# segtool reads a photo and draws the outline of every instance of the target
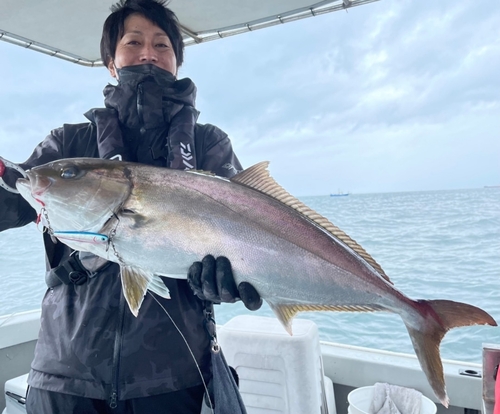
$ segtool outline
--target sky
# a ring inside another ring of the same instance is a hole
[[[229,134],[235,151],[244,167],[267,160],[271,174],[288,192],[297,196],[326,195],[339,192],[362,193],[480,188],[500,183],[500,2],[493,0],[453,0],[431,1],[409,0],[381,0],[374,3],[251,32],[186,48],[184,64],[177,77],[190,77],[198,87],[197,104],[201,123],[213,123]],[[22,162],[51,130],[65,123],[86,122],[82,114],[91,108],[103,106],[102,88],[113,80],[105,68],[86,68],[0,41],[0,156],[15,162]]]

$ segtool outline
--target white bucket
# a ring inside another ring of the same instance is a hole
[[[369,414],[369,410],[372,399],[373,390],[373,386],[368,386],[364,387],[358,388],[349,393],[348,398],[349,406],[348,410],[348,414]],[[435,403],[428,398],[422,395],[422,399],[421,408],[420,414],[436,414],[437,410]]]

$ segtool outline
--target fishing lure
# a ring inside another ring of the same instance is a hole
[[[98,244],[103,244],[108,243],[109,237],[103,234],[93,232],[73,231],[54,231],[53,234],[56,238],[63,240],[71,240],[85,243]]]

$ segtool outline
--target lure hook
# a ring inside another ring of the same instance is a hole
[[[11,162],[7,160],[2,157],[0,157],[0,161],[4,164],[5,168],[10,168],[15,170],[20,173],[23,177],[24,178],[28,178],[28,177],[24,169],[17,164]],[[5,182],[1,176],[0,177],[0,187],[12,193],[19,194],[19,192],[16,188],[12,187],[6,183]]]

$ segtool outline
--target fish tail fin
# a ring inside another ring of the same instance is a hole
[[[481,309],[468,304],[446,300],[421,300],[416,302],[416,304],[423,319],[422,323],[417,327],[404,321],[412,341],[417,356],[421,366],[435,394],[444,406],[448,407],[449,403],[449,399],[446,392],[442,362],[440,356],[439,347],[443,337],[449,330],[456,327],[476,325],[488,325],[497,326],[495,320],[487,313]]]

